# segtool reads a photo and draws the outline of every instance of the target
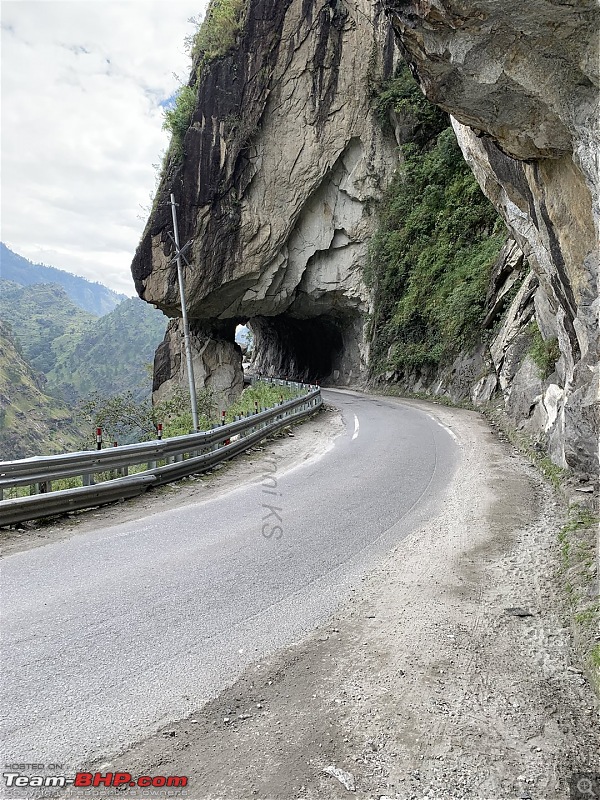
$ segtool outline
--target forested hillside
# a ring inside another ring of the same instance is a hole
[[[44,375],[33,371],[22,355],[8,327],[0,319],[0,460],[26,457],[38,454],[49,454],[76,449],[83,438],[75,420],[73,411],[60,401],[46,393]]]
[[[75,402],[95,391],[107,396],[131,390],[135,397],[146,398],[150,395],[151,371],[147,367],[153,363],[154,351],[164,336],[167,320],[163,314],[137,298],[127,298],[109,314],[97,320],[74,337],[65,336],[57,341],[58,356],[53,367],[47,374],[49,385],[53,393],[60,393],[69,402]]]
[[[111,313],[99,318],[83,311],[70,301],[64,289],[54,284],[43,284],[24,287],[5,281],[0,281],[0,318],[9,325],[24,357],[35,371],[43,373],[47,380],[46,391],[58,399],[72,404],[77,402],[93,391],[106,396],[127,390],[145,398],[150,392],[150,378],[145,367],[152,362],[154,351],[163,337],[166,324],[165,316],[137,298],[124,299]]]
[[[2,278],[0,282],[0,345],[2,349],[0,376],[0,459],[46,454],[80,446],[83,438],[74,424],[74,414],[90,395],[106,398],[119,393],[131,393],[134,401],[148,400],[151,390],[151,376],[147,366],[152,362],[155,350],[164,335],[167,321],[163,314],[137,298],[125,298],[98,284],[94,284],[54,269],[32,264],[13,253],[2,244]],[[50,279],[59,276],[64,285],[52,282],[36,283],[35,278]],[[84,307],[95,309],[97,313],[92,313]]]
[[[9,324],[24,356],[34,370],[47,374],[53,369],[58,359],[73,347],[85,330],[91,328],[97,320],[96,316],[84,311],[72,302],[63,288],[55,284],[41,284],[22,286],[12,282],[0,280],[0,319]]]

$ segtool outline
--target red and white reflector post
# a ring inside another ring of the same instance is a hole
[[[224,409],[221,413],[222,421],[221,419],[221,424],[223,427],[226,423],[226,413]],[[225,445],[229,445],[232,441],[228,438],[224,440],[223,444]]]
[[[96,449],[101,451],[102,447],[102,428],[97,426],[96,431]]]
[[[157,427],[157,436],[158,440],[162,440],[163,432],[163,424],[158,422]]]

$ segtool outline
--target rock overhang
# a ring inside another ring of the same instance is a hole
[[[451,114],[459,144],[481,187],[503,217],[536,275],[535,322],[558,340],[561,353],[556,384],[552,384],[551,402],[546,403],[530,381],[525,396],[530,398],[514,417],[520,426],[541,429],[554,463],[597,477],[599,402],[597,379],[600,350],[598,315],[599,278],[599,165],[600,139],[599,46],[600,10],[594,0],[561,3],[542,0],[497,2],[486,0],[384,0],[400,47],[427,96]],[[521,353],[522,364],[507,381],[504,367],[496,365],[508,409],[528,381],[524,375],[533,364]],[[523,330],[512,343],[504,341],[503,353],[514,351],[525,334]]]
[[[165,203],[172,190],[179,205],[180,239],[192,242],[190,264],[184,271],[188,316],[206,331],[221,329],[223,321],[279,319],[271,328],[280,332],[285,320],[318,320],[313,326],[328,325],[346,332],[341,341],[359,353],[365,348],[361,326],[355,324],[357,316],[368,311],[369,299],[362,276],[376,222],[372,209],[397,164],[396,144],[391,133],[383,132],[373,113],[369,85],[388,76],[394,65],[392,32],[379,4],[289,0],[275,8],[261,0],[252,0],[238,49],[204,68],[198,84],[198,101],[184,143],[184,161],[165,172],[154,209],[132,267],[139,294],[172,316],[179,314],[178,288],[171,259],[170,212]],[[351,345],[346,334],[351,328],[358,340]],[[358,365],[365,357],[356,355],[351,361]]]

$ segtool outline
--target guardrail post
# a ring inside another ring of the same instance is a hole
[[[46,493],[51,490],[51,482],[47,481],[43,481],[41,482],[37,482],[30,485],[30,496]]]

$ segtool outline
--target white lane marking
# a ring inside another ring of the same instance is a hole
[[[126,538],[130,536],[136,535],[140,533],[146,533],[148,528],[141,528],[143,529],[129,530],[124,532],[90,540],[89,544],[94,544],[107,541],[118,539]]]
[[[354,432],[352,437],[352,441],[356,439],[358,436],[360,427],[358,418],[355,413],[354,415],[354,419],[355,423],[354,428]]]
[[[454,432],[447,426],[443,424],[433,416],[428,414],[428,416],[448,433],[449,433],[452,438],[458,443],[459,442],[458,438]]]

